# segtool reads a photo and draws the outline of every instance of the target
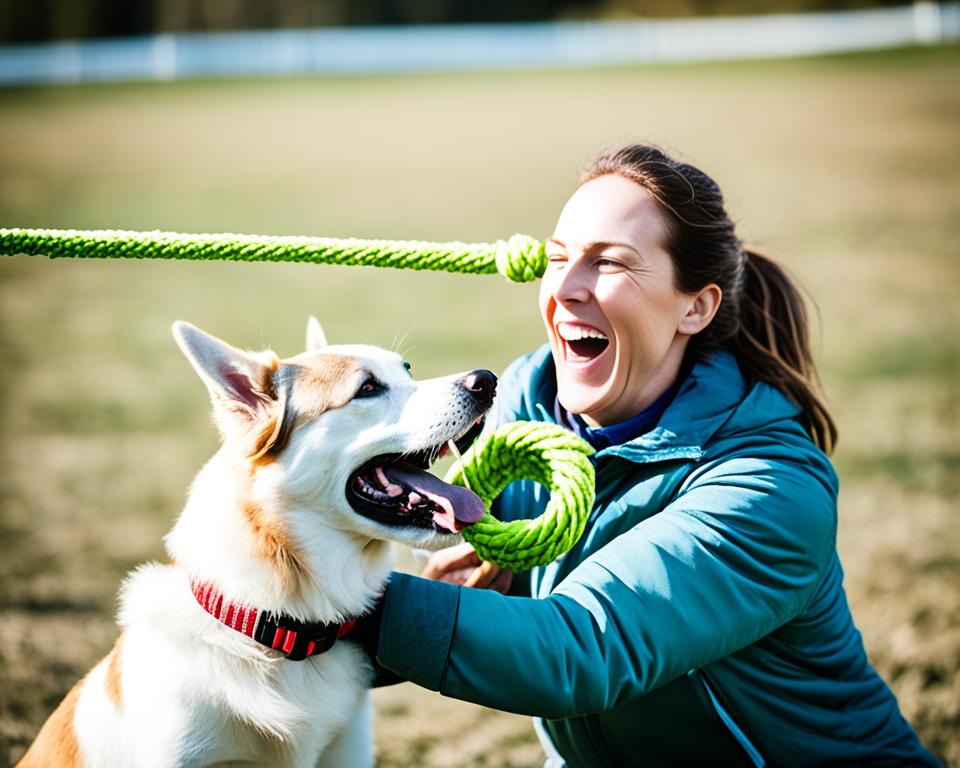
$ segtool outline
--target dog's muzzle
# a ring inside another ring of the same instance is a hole
[[[496,393],[497,377],[489,370],[479,369],[466,374],[455,382],[468,396],[468,402],[472,412],[468,414],[468,427],[446,437],[435,444],[406,454],[388,454],[375,457],[351,474],[346,489],[347,500],[356,512],[377,522],[391,526],[406,526],[453,534],[481,519],[485,513],[483,502],[468,489],[446,483],[428,472],[429,467],[446,452],[448,443],[452,441],[459,452],[466,451],[482,431],[485,414],[492,404]]]

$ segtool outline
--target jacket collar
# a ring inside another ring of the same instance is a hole
[[[638,463],[677,459],[698,459],[702,457],[707,443],[731,417],[749,392],[734,355],[720,348],[695,364],[656,426],[652,430],[625,443],[602,449],[595,456],[617,456]],[[556,423],[552,407],[557,391],[555,366],[547,344],[535,353],[538,363],[536,381],[532,382],[537,418]]]

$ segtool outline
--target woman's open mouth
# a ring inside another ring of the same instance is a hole
[[[586,364],[596,359],[608,348],[610,343],[608,337],[598,329],[585,325],[561,322],[556,324],[556,332],[563,345],[565,354],[563,359],[570,364]]]
[[[349,476],[346,492],[347,500],[357,513],[386,525],[433,529],[446,533],[457,533],[463,528],[481,519],[485,512],[483,502],[468,489],[446,483],[427,471],[432,463],[445,454],[448,449],[448,441],[412,453],[380,455],[366,463]],[[482,431],[483,421],[481,416],[464,434],[453,440],[458,451],[466,451]]]

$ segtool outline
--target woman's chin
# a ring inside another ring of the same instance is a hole
[[[600,388],[579,383],[566,381],[558,377],[558,398],[560,403],[568,412],[583,416],[594,412],[600,408],[607,392],[607,387]]]
[[[567,411],[577,414],[587,414],[599,407],[609,393],[610,387],[609,372],[596,365],[569,364],[562,361],[557,364],[557,380],[559,401]]]

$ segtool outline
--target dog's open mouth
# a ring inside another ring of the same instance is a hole
[[[483,502],[471,490],[446,483],[427,471],[431,464],[447,452],[447,442],[426,449],[402,455],[381,455],[367,462],[350,476],[347,488],[347,499],[356,512],[381,523],[394,526],[409,526],[455,533],[481,519],[485,512]],[[465,434],[453,441],[459,451],[466,451],[482,430],[483,418],[477,420]]]

